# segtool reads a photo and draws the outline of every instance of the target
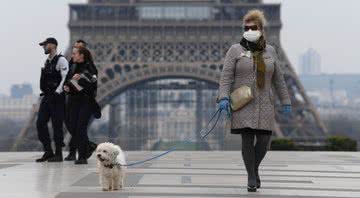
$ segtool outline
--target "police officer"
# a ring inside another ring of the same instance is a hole
[[[36,160],[36,162],[42,162],[46,161],[51,162],[63,162],[62,149],[64,145],[63,140],[63,127],[65,95],[63,91],[63,85],[69,69],[67,59],[57,52],[57,47],[58,43],[56,39],[51,37],[38,44],[44,48],[44,53],[48,55],[47,59],[44,66],[41,71],[40,84],[41,93],[40,96],[43,96],[40,105],[36,124],[38,133],[38,137],[43,146],[45,152],[42,157]],[[51,141],[47,124],[51,117],[53,132],[53,137],[55,144],[55,155],[51,146]]]
[[[75,143],[76,131],[75,126],[71,125],[71,109],[75,109],[77,104],[76,103],[76,98],[75,100],[73,99],[77,97],[73,97],[74,93],[69,91],[67,95],[67,99],[65,119],[66,126],[68,130],[71,135],[71,138],[68,145],[69,147],[69,152],[68,156],[67,156],[63,159],[67,161],[72,161],[76,160],[76,141]],[[69,70],[64,87],[67,87],[68,85],[66,82],[72,78],[72,75],[76,69],[76,64],[73,59],[73,56],[79,48],[86,48],[87,44],[84,40],[80,39],[75,42],[73,46],[73,50],[70,61],[69,62]],[[87,145],[87,150],[86,155],[85,155],[87,159],[90,158],[90,157],[95,150],[97,146],[97,144],[90,141],[89,141]]]

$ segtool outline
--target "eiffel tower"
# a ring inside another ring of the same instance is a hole
[[[165,0],[90,0],[86,4],[70,4],[70,16],[68,25],[71,35],[70,46],[79,38],[83,39],[89,43],[89,48],[93,53],[99,72],[98,94],[97,99],[102,107],[110,103],[113,98],[135,85],[143,84],[148,81],[167,78],[183,78],[196,79],[216,86],[219,81],[224,57],[231,44],[240,41],[242,33],[242,19],[248,10],[255,9],[263,10],[268,22],[265,28],[267,42],[276,48],[293,106],[293,113],[289,116],[283,116],[280,112],[276,114],[276,126],[274,130],[277,137],[301,138],[309,140],[324,137],[327,133],[326,129],[317,112],[306,94],[305,90],[280,44],[280,31],[282,26],[280,14],[280,4],[266,4],[259,0],[185,0],[181,1]],[[26,125],[22,130],[13,146],[13,150],[31,150],[40,148],[36,133],[35,122],[39,105],[34,105],[33,111]],[[278,111],[280,105],[278,97],[276,108]]]

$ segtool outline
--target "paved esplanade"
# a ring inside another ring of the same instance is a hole
[[[267,154],[260,171],[262,182],[262,187],[258,192],[248,193],[246,189],[246,172],[241,157],[241,151],[221,152],[180,152],[176,151],[160,159],[150,162],[140,166],[129,168],[124,189],[117,192],[102,192],[98,182],[95,159],[91,158],[89,165],[75,166],[72,162],[56,163],[52,164],[48,163],[38,164],[32,161],[42,153],[0,153],[0,197],[13,198],[23,197],[30,198],[68,198],[72,197],[81,198],[142,197],[258,197],[271,197],[277,198],[292,197],[360,197],[360,152],[293,152],[271,151]],[[145,158],[154,153],[143,151],[141,152],[127,152],[129,162]]]

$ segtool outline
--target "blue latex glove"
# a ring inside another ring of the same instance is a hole
[[[218,105],[219,107],[223,112],[224,109],[227,113],[228,118],[232,117],[231,116],[231,111],[230,102],[228,97],[225,97],[220,100]]]
[[[291,105],[283,105],[282,108],[282,113],[286,114],[290,114],[292,111]]]

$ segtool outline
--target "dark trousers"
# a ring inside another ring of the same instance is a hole
[[[56,148],[56,152],[61,152],[63,145],[64,147],[63,138],[64,140],[63,133],[64,107],[65,97],[63,93],[59,95],[55,94],[53,95],[45,95],[42,99],[39,109],[36,125],[37,127],[38,137],[40,141],[43,145],[45,151],[52,151],[51,145],[51,141],[49,133],[48,124],[51,117],[51,119],[53,130],[53,137],[55,144]]]
[[[79,158],[85,158],[87,150],[89,144],[89,140],[87,131],[88,127],[92,114],[92,105],[91,100],[82,94],[77,95],[69,96],[69,106],[67,107],[68,111],[68,116],[67,121],[68,129],[72,137],[69,144],[70,150],[74,152],[77,150],[79,154]]]

